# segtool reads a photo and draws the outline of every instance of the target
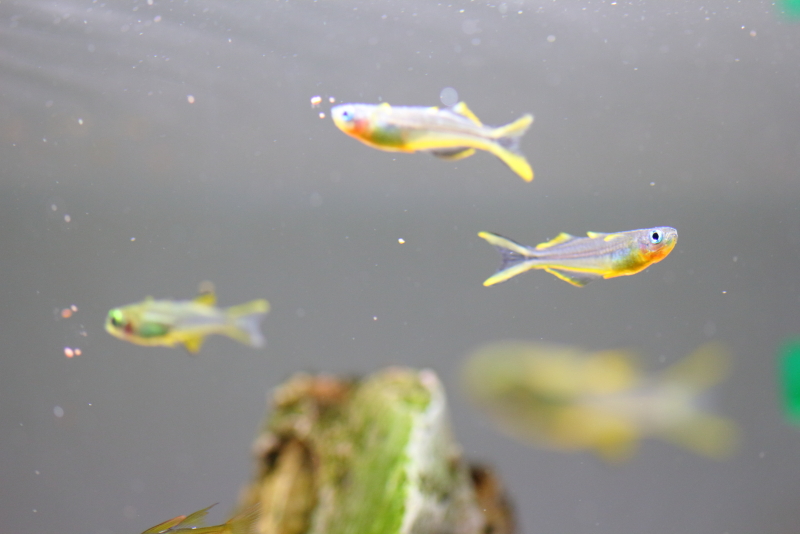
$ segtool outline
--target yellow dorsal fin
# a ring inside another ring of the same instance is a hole
[[[639,380],[639,371],[635,354],[624,350],[609,350],[594,353],[584,362],[583,371],[584,386],[587,393],[604,394],[628,390]]]
[[[597,232],[588,231],[587,234],[588,237],[593,238],[597,238],[605,236],[610,234]]]
[[[391,105],[387,102],[383,102],[377,106],[379,107],[377,108],[384,110],[386,110],[391,109]]]
[[[196,336],[194,337],[187,338],[184,342],[185,347],[188,352],[192,354],[197,354],[200,350],[205,339],[201,336]]]
[[[461,115],[469,119],[475,124],[479,126],[483,125],[481,121],[477,117],[468,107],[464,102],[459,102],[453,106],[452,111],[457,114]]]
[[[215,289],[213,283],[209,281],[204,281],[199,284],[198,289],[198,294],[193,300],[198,303],[207,305],[212,306],[216,305],[216,300]]]
[[[551,240],[541,244],[536,245],[535,249],[538,250],[549,248],[556,245],[561,244],[574,239],[574,236],[564,232],[561,232],[558,236]]]

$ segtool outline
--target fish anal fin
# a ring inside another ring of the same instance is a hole
[[[462,159],[471,156],[475,153],[475,149],[471,148],[456,148],[454,149],[450,149],[432,150],[430,153],[439,158],[453,161]]]
[[[481,121],[477,117],[468,107],[465,102],[459,102],[452,107],[453,112],[467,118],[475,124],[479,126],[483,125]]]
[[[555,268],[545,268],[544,270],[560,279],[578,287],[582,287],[593,281],[598,280],[603,278],[603,275],[591,272],[569,271]]]
[[[197,354],[200,350],[203,344],[204,340],[203,336],[195,336],[186,339],[183,343],[187,351],[192,354]]]
[[[536,245],[535,248],[537,250],[542,250],[561,244],[568,242],[576,238],[568,233],[563,232],[554,238],[546,242]]]
[[[198,294],[193,300],[198,303],[207,305],[212,306],[216,305],[216,299],[215,288],[213,283],[209,281],[204,281],[199,284],[198,289]]]

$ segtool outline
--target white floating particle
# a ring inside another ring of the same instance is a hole
[[[733,259],[734,264],[736,262],[738,262],[738,256],[733,256],[732,261]]]
[[[51,211],[57,211],[57,209],[58,209],[56,204],[51,204],[50,209],[51,207]]]
[[[328,102],[332,104],[335,103],[335,97],[331,96],[330,96],[328,100],[330,101]]]
[[[195,98],[194,96],[190,94],[191,95],[187,95],[187,99],[188,103],[192,104],[195,103]]]
[[[53,410],[54,415],[58,418],[59,418],[63,417],[64,413],[64,412],[63,408],[59,406],[55,406]]]
[[[319,114],[319,118],[322,119],[326,118],[325,117],[325,113],[324,112],[320,112]]]
[[[81,118],[79,118],[77,122],[78,122],[79,125],[83,125],[83,119]]]
[[[161,21],[162,19],[163,18],[159,15],[158,15],[154,17],[153,21],[156,22],[156,23]]]
[[[405,240],[403,238],[399,238],[398,241],[399,244],[405,244]]]
[[[310,100],[312,107],[316,107],[321,103],[322,99],[322,97],[320,96],[312,96]]]
[[[755,30],[751,30],[749,33],[750,36],[752,37],[756,37],[757,33]]]
[[[650,182],[650,186],[654,186],[655,184],[655,182]]]
[[[65,347],[64,349],[64,353],[67,358],[73,358],[75,354],[75,353],[72,348],[68,347]]]
[[[373,316],[373,321],[377,321],[377,316]]]
[[[37,476],[38,474],[39,476],[40,472],[39,470],[35,470],[34,472]]]
[[[553,35],[548,35],[546,39],[548,41],[546,42],[553,43],[556,39],[557,38]]]
[[[65,214],[64,217],[65,222],[69,223],[70,221],[71,223],[71,218],[69,214]]]
[[[455,105],[458,101],[458,93],[454,88],[450,87],[446,87],[441,90],[439,97],[443,105],[450,107]]]
[[[133,242],[137,239],[135,237],[131,237],[130,240],[132,242]]]

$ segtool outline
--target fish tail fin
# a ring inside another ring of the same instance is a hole
[[[678,383],[689,388],[695,392],[699,393],[719,383],[728,376],[730,365],[730,354],[723,344],[716,342],[710,342],[702,345],[686,357],[665,370],[661,376],[663,381]]]
[[[661,378],[665,383],[688,389],[690,397],[688,409],[696,411],[672,427],[661,432],[665,439],[699,454],[715,459],[722,460],[729,458],[735,451],[740,440],[740,431],[738,425],[730,419],[700,410],[700,398],[703,393],[726,378],[730,367],[730,354],[722,343],[712,342],[701,346],[685,358],[664,371]]]
[[[528,182],[532,181],[534,177],[533,171],[526,159],[519,151],[519,144],[522,137],[533,122],[533,115],[526,114],[515,121],[507,125],[493,129],[492,137],[496,142],[490,151],[501,160],[524,180]]]
[[[710,414],[698,413],[683,423],[662,433],[664,439],[698,454],[717,460],[724,460],[730,458],[737,449],[740,439],[740,431],[738,425],[730,419]]]
[[[488,232],[480,232],[478,235],[496,248],[500,254],[502,262],[498,271],[492,276],[484,281],[483,285],[487,287],[507,280],[534,267],[528,261],[535,257],[528,248],[502,236]]]
[[[268,311],[270,307],[268,302],[263,298],[242,304],[230,307],[226,311],[230,327],[226,333],[230,337],[244,344],[257,348],[265,346],[265,339],[260,329],[260,325],[261,321]]]

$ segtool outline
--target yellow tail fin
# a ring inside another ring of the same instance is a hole
[[[260,323],[262,319],[270,309],[269,303],[263,299],[253,300],[253,301],[228,308],[226,312],[230,327],[226,333],[230,337],[244,344],[259,348],[265,346],[265,339],[260,330]]]
[[[519,141],[533,122],[533,115],[526,114],[510,124],[497,128],[493,131],[492,136],[497,141],[489,151],[499,158],[525,181],[529,182],[533,180],[534,174],[532,169],[524,156],[518,151]]]

